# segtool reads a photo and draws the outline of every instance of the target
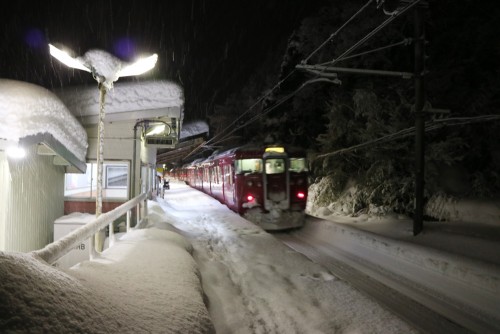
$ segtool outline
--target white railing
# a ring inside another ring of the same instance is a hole
[[[39,250],[33,251],[32,254],[36,255],[51,265],[60,258],[69,252],[77,245],[83,242],[87,239],[91,238],[91,245],[89,249],[91,259],[95,257],[96,253],[95,246],[94,235],[120,217],[126,213],[127,215],[127,223],[126,227],[128,232],[130,228],[131,212],[136,206],[137,225],[139,225],[141,218],[141,202],[144,201],[142,218],[147,216],[147,194],[143,193],[111,211],[102,214],[93,221],[77,229],[60,239],[50,244]],[[110,248],[114,240],[114,233],[113,228],[109,228],[109,232]]]

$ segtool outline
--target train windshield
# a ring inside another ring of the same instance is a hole
[[[235,160],[235,170],[236,174],[253,173],[261,173],[262,171],[262,159],[238,159],[240,160]]]
[[[285,171],[285,159],[279,158],[275,158],[277,159],[267,159],[266,162],[266,174],[275,174],[284,173]]]
[[[308,170],[307,167],[307,163],[305,158],[290,158],[290,164],[289,171],[292,172],[304,172]]]

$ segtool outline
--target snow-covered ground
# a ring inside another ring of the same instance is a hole
[[[208,307],[217,333],[401,333],[415,332],[411,327],[320,266],[287,247],[268,233],[245,220],[205,194],[191,189],[183,184],[171,180],[171,188],[159,202],[165,212],[166,220],[180,230],[193,244],[195,258],[200,267],[204,289],[209,301]]]
[[[480,200],[460,200],[447,198],[443,196],[434,196],[427,204],[425,211],[428,216],[443,218],[439,220],[425,221],[423,231],[415,237],[413,233],[413,220],[406,216],[395,214],[361,214],[357,216],[348,216],[338,211],[339,207],[335,202],[325,207],[316,207],[309,200],[307,210],[309,214],[322,218],[293,233],[300,237],[307,236],[309,242],[318,244],[322,243],[349,254],[351,265],[361,271],[372,275],[366,265],[372,264],[396,279],[411,285],[417,290],[418,299],[427,294],[438,299],[445,309],[455,308],[459,313],[446,315],[456,322],[470,328],[470,323],[460,317],[461,311],[464,316],[474,314],[491,328],[500,329],[500,244],[500,199]],[[310,197],[315,197],[315,187],[310,187]],[[398,282],[386,282],[394,287]]]
[[[161,207],[153,205],[150,209],[150,223],[157,223],[156,228],[136,229],[122,236],[111,248],[107,249],[95,260],[83,262],[65,271],[49,265],[32,255],[23,253],[0,253],[0,332],[7,333],[213,333],[213,326],[205,305],[198,267],[191,255],[192,245],[177,233],[167,230],[172,226],[164,222]]]
[[[414,329],[323,267],[287,247],[272,235],[245,220],[212,198],[172,179],[170,188],[163,199],[148,202],[149,212],[147,223],[124,235],[97,260],[87,261],[65,271],[47,265],[27,254],[15,253],[0,253],[0,330],[25,331],[105,333],[115,332],[190,333],[220,333],[413,333]],[[465,232],[456,238],[445,229],[428,228],[418,237],[411,236],[411,225],[401,217],[383,220],[361,216],[354,221],[347,218],[341,223],[353,230],[357,227],[378,235],[391,234],[379,246],[403,254],[399,242],[418,241],[424,248],[431,263],[443,253],[444,242],[450,245],[473,240]],[[483,268],[490,266],[495,273],[499,264],[485,259],[496,255],[491,251],[498,242],[492,242],[475,257],[485,257]],[[316,229],[325,234],[333,228],[323,226]],[[498,282],[491,282],[490,289],[498,289]],[[477,283],[480,278],[468,278]],[[438,239],[446,234],[448,239]],[[496,237],[489,232],[489,239]]]

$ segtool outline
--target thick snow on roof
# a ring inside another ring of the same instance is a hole
[[[109,91],[106,95],[105,108],[106,113],[115,113],[142,110],[157,109],[172,107],[176,107],[183,108],[184,102],[183,89],[175,83],[165,80],[160,81],[122,82],[115,83],[114,88]],[[97,84],[94,86],[83,86],[69,87],[55,91],[55,92],[68,107],[75,116],[82,116],[97,115],[99,112],[99,92]]]
[[[46,133],[50,134],[63,145],[79,159],[84,162],[88,145],[86,131],[57,96],[45,88],[29,83],[5,79],[0,79],[0,130],[0,137],[9,141],[17,142],[23,137]]]
[[[184,123],[181,130],[180,137],[181,139],[190,137],[206,133],[208,134],[209,133],[209,129],[208,125],[205,121],[199,120],[198,121],[194,121],[186,123]]]

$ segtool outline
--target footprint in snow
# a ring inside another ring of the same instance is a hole
[[[300,275],[303,277],[308,278],[314,280],[318,280],[327,281],[336,280],[337,278],[337,277],[327,272],[321,272],[317,273],[309,274],[311,273],[304,273]]]

